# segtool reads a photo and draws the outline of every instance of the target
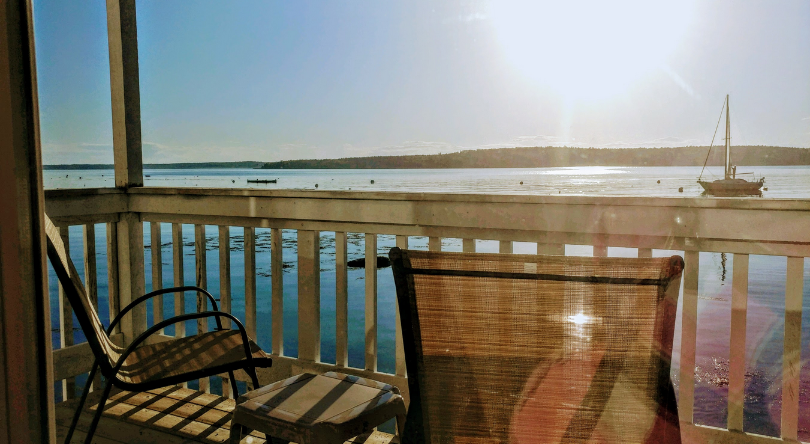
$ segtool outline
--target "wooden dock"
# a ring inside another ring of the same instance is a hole
[[[176,386],[142,392],[117,391],[111,395],[92,442],[100,444],[140,443],[151,444],[187,444],[198,443],[213,444],[228,443],[231,414],[235,405],[235,400]],[[72,399],[56,405],[57,442],[63,443],[79,399]],[[100,392],[90,394],[71,442],[82,443],[96,408]],[[346,443],[385,444],[399,443],[398,439],[386,433],[376,431],[371,434],[354,438]],[[266,442],[262,434],[255,432],[242,440],[242,444],[262,444]]]

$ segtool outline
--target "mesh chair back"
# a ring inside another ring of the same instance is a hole
[[[47,247],[47,254],[67,298],[94,354],[104,375],[108,377],[112,376],[112,368],[123,350],[112,342],[106,332],[76,270],[66,250],[58,229],[45,214],[45,227]]]
[[[404,442],[450,443],[633,442],[680,442],[677,408],[669,372],[680,276],[684,261],[680,257],[644,259],[424,252],[394,249],[390,253],[398,293],[411,400]]]

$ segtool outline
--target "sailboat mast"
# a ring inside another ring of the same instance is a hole
[[[726,120],[725,153],[725,179],[730,179],[731,164],[730,159],[730,128],[729,105],[729,97],[727,94],[726,101]]]

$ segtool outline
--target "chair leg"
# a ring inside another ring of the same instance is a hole
[[[231,425],[229,439],[229,444],[239,444],[242,438],[243,433],[246,434],[250,432],[245,428],[239,424],[231,422]]]
[[[239,394],[238,391],[237,383],[233,372],[231,371],[227,373],[229,375],[232,392],[232,395],[234,399],[238,399]]]
[[[93,380],[96,372],[98,368],[97,362],[94,362],[93,366],[89,374],[88,373],[88,378],[84,388],[77,408],[66,436],[65,443],[69,444],[76,427],[83,408],[83,406],[89,393],[90,388],[93,384]]]
[[[406,416],[403,414],[401,414],[396,416],[397,432],[397,434],[399,438],[399,442],[403,444],[403,440],[405,428],[405,424]]]
[[[254,390],[260,387],[255,367],[249,367],[251,368],[245,370],[249,370],[248,373],[250,375]]]
[[[112,383],[110,380],[106,380],[106,385],[103,391],[102,396],[97,406],[97,408],[86,437],[85,444],[91,444],[94,433],[99,421],[101,417],[109,394],[112,387]]]

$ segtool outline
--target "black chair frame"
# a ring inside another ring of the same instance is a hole
[[[212,304],[212,311],[183,314],[162,321],[154,325],[138,336],[123,352],[114,367],[110,367],[106,359],[96,359],[89,374],[65,441],[69,444],[96,374],[99,369],[105,380],[102,395],[86,436],[85,443],[90,443],[102,414],[112,386],[131,391],[143,391],[178,384],[205,377],[228,373],[234,397],[238,397],[238,389],[233,371],[242,369],[247,372],[254,387],[259,387],[258,377],[255,371],[256,367],[270,367],[273,362],[269,359],[252,357],[248,335],[242,323],[233,315],[219,311],[216,298],[204,289],[193,286],[184,286],[157,290],[140,297],[121,310],[110,323],[106,331],[109,336],[124,316],[138,305],[156,296],[168,293],[195,291],[205,295]],[[212,317],[216,320],[216,330],[224,330],[220,319],[225,318],[230,319],[240,332],[247,360],[198,370],[142,383],[129,383],[115,377],[131,353],[146,340],[166,327],[181,322]]]

